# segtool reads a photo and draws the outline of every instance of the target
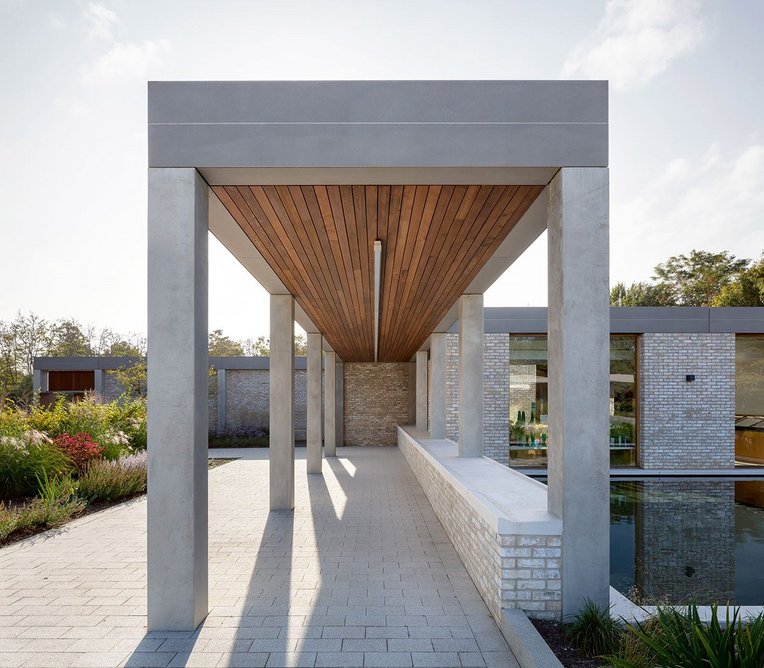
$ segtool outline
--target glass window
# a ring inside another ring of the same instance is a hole
[[[736,392],[735,453],[737,461],[752,464],[764,464],[764,336],[756,335],[737,335],[736,340]]]
[[[509,371],[510,467],[547,466],[548,426],[548,364],[547,337],[543,335],[526,336],[509,335]],[[636,349],[636,336],[612,336],[610,343],[610,435],[603,434],[603,447],[609,443],[612,466],[634,466],[636,462],[637,431],[636,426],[636,380],[637,372]]]

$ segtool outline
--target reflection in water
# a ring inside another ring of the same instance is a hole
[[[646,479],[645,480],[611,483],[611,584],[620,591],[633,594],[645,603],[665,602],[671,604],[695,599],[698,603],[716,602],[755,605],[764,604],[764,581],[760,573],[764,555],[764,481],[734,481],[726,479]]]

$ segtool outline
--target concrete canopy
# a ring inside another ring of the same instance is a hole
[[[297,321],[309,332],[322,332],[326,349],[334,349],[345,361],[406,361],[434,331],[444,331],[455,322],[457,298],[464,293],[483,293],[546,227],[546,186],[560,167],[607,165],[607,86],[605,82],[415,81],[353,82],[157,82],[149,84],[149,167],[195,167],[216,194],[210,198],[210,230],[270,293],[295,295]],[[378,320],[379,356],[375,355],[373,245],[378,238],[383,248]]]

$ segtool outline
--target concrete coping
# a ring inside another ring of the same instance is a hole
[[[610,617],[628,623],[642,622],[657,615],[658,606],[642,606],[635,603],[613,587],[610,587]],[[719,605],[717,612],[719,621],[724,625],[728,615],[731,619],[736,610],[742,620],[753,619],[764,612],[764,606],[745,605],[731,606]],[[711,605],[697,607],[701,621],[710,622],[712,617],[712,610]],[[664,606],[680,609],[684,609],[682,605]]]
[[[486,457],[458,457],[458,445],[450,440],[430,439],[427,432],[418,431],[412,426],[398,426],[406,438],[448,479],[452,486],[499,535],[560,535],[562,531],[562,520],[547,510],[547,486]]]

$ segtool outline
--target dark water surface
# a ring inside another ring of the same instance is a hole
[[[611,482],[610,578],[612,586],[627,595],[636,591],[644,603],[676,603],[694,600],[700,604],[714,602],[764,606],[764,480],[696,479],[663,478]]]

